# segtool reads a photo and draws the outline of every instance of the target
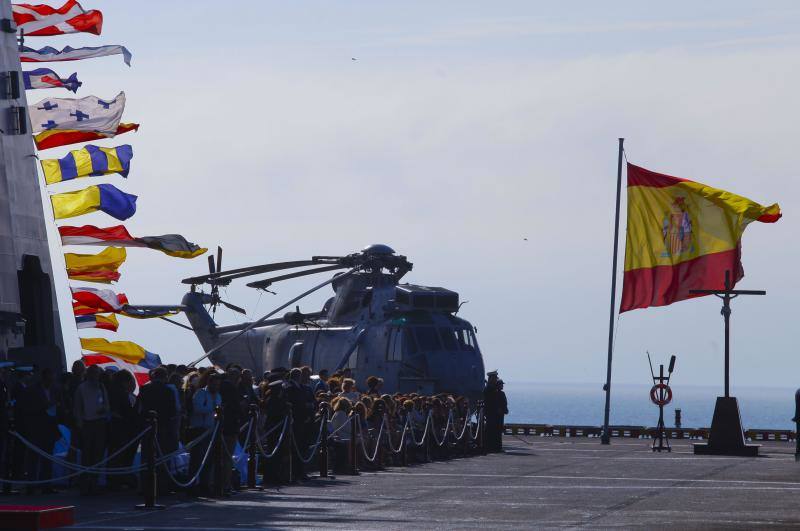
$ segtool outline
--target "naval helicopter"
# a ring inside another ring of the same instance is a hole
[[[235,363],[258,374],[280,367],[289,368],[310,366],[315,374],[321,369],[332,371],[349,368],[359,387],[370,374],[384,379],[383,392],[432,394],[446,392],[478,398],[483,390],[484,365],[474,326],[456,315],[460,308],[458,293],[444,288],[399,283],[414,265],[387,245],[375,244],[346,256],[315,256],[310,259],[273,263],[228,270],[221,270],[222,250],[218,249],[216,262],[213,255],[209,256],[209,274],[182,279],[191,289],[183,298],[180,310],[184,312],[205,353],[194,365],[206,358],[219,367]],[[295,271],[247,283],[248,287],[264,290],[282,281],[312,275],[334,273],[329,278],[256,321],[227,326],[218,326],[213,317],[218,304],[245,315],[244,309],[219,298],[219,288],[243,277],[289,270]],[[280,317],[273,317],[314,292],[330,285],[334,292],[319,311],[303,314],[298,307]],[[201,286],[208,286],[207,291],[200,291]]]

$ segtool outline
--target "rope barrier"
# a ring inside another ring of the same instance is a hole
[[[386,417],[383,418],[377,435],[375,449],[371,458],[368,455],[364,442],[363,429],[360,422],[360,416],[356,414],[357,420],[356,425],[359,432],[359,443],[365,458],[370,462],[374,462],[377,458],[384,429],[386,422]]]
[[[86,473],[94,473],[98,475],[107,474],[130,474],[140,470],[127,467],[119,469],[100,469],[96,468],[106,463],[113,459],[119,455],[148,432],[150,428],[149,427],[144,430],[135,438],[119,449],[94,465],[86,467],[64,461],[48,453],[31,443],[17,432],[10,432],[10,434],[16,437],[33,451],[46,458],[65,467],[78,467],[77,472],[56,478],[52,478],[44,480],[13,480],[0,478],[0,483],[27,485],[33,485],[48,484],[62,481],[76,477]],[[63,461],[68,466],[62,465]]]
[[[313,446],[313,448],[311,452],[307,458],[303,458],[300,450],[297,445],[296,437],[293,437],[292,440],[293,446],[297,456],[303,464],[309,464],[313,459],[322,440],[322,430],[325,423],[320,420],[320,427],[317,439]],[[327,416],[327,413],[324,414]]]
[[[262,441],[258,438],[256,439],[259,452],[265,459],[270,459],[274,457],[282,445],[284,437],[287,432],[287,428],[289,423],[289,417],[287,416],[284,420],[283,424],[283,428],[274,448],[269,454],[265,451],[262,445]]]
[[[186,482],[181,482],[173,475],[168,466],[163,467],[169,477],[179,488],[187,488],[193,485],[199,478],[205,467],[214,445],[214,441],[218,435],[220,423],[218,421],[214,428],[206,431],[205,433],[193,441],[195,443],[201,439],[205,438],[210,433],[212,433],[212,437],[205,452],[204,456],[199,467],[194,476],[193,476]],[[156,448],[158,453],[162,453],[160,447],[156,440]]]
[[[467,413],[460,434],[456,435],[456,426],[453,410],[449,410],[446,424],[439,440],[432,411],[428,411],[421,439],[417,439],[412,414],[407,415],[402,430],[396,430],[400,437],[397,448],[393,443],[392,432],[388,430],[389,421],[387,415],[383,415],[372,453],[367,450],[365,431],[361,424],[360,415],[356,414],[356,433],[350,433],[351,438],[356,437],[366,460],[372,464],[377,460],[385,433],[389,450],[395,454],[400,454],[409,443],[421,448],[430,434],[438,448],[448,443],[448,436],[452,435],[456,443],[462,441],[468,432],[470,441],[476,442],[480,438],[483,421],[483,408]],[[206,467],[216,439],[220,434],[220,424],[218,421],[215,426],[183,446],[168,454],[164,454],[156,438],[156,450],[160,456],[155,461],[156,466],[163,465],[169,477],[177,486],[184,488],[192,486]],[[139,473],[147,468],[146,464],[134,465],[123,467],[102,467],[107,463],[141,440],[152,428],[147,427],[123,446],[97,463],[87,466],[70,462],[49,453],[35,445],[17,432],[8,432],[33,452],[50,461],[74,472],[60,477],[42,480],[0,479],[0,484],[40,485],[64,481],[84,474],[107,475],[127,475]],[[258,420],[258,415],[244,424],[239,430],[240,435],[247,428],[247,435],[243,448],[249,448],[251,436],[255,431],[255,441],[258,452],[265,459],[272,459],[279,450],[289,429],[294,429],[289,416],[263,433],[253,429],[253,423]],[[178,481],[167,463],[177,456],[186,452],[206,439],[211,434],[211,439],[198,469],[187,482]],[[302,463],[307,464],[313,460],[323,439],[323,428],[330,419],[327,410],[320,424],[316,443],[308,446],[311,450],[307,457],[303,456],[295,437],[291,437],[295,453]],[[271,452],[265,450],[262,443],[280,427],[281,432]],[[244,457],[244,453],[237,457],[233,455],[222,438],[221,442],[225,452],[237,463]],[[341,430],[351,425],[348,421],[326,436],[330,440]],[[411,440],[406,439],[410,432]],[[473,415],[475,419],[473,429]]]
[[[334,435],[344,428],[349,426],[349,422],[345,422],[328,435],[328,439],[330,439],[334,437]]]
[[[391,451],[395,454],[398,454],[402,452],[404,448],[406,435],[409,427],[410,419],[408,415],[401,431],[400,441],[396,450],[394,446],[393,447],[391,433],[387,431],[387,439],[390,451]]]

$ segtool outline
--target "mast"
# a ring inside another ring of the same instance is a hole
[[[58,370],[63,369],[65,364],[62,334],[47,232],[51,214],[46,214],[43,205],[43,194],[37,170],[37,161],[30,132],[27,104],[19,55],[17,29],[13,22],[12,9],[9,0],[1,0],[0,8],[0,115],[8,118],[0,130],[0,250],[0,360],[10,359],[22,364],[33,364]],[[63,273],[59,270],[59,280],[63,279]]]
[[[605,403],[603,428],[601,439],[601,444],[610,444],[609,422],[610,410],[611,374],[614,333],[614,317],[616,312],[615,301],[618,252],[620,208],[622,177],[622,168],[623,148],[624,138],[619,138],[616,197],[612,268],[611,279],[611,289],[609,319],[608,348],[607,355],[607,368],[606,381],[604,386],[605,394]]]

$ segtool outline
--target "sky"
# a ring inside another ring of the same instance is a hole
[[[601,384],[605,378],[618,137],[623,137],[630,162],[739,193],[763,204],[780,203],[785,216],[775,225],[752,223],[743,237],[744,289],[767,289],[767,297],[739,297],[732,306],[732,386],[789,386],[800,384],[795,328],[798,246],[791,236],[798,233],[797,96],[800,91],[800,6],[795,2],[457,2],[276,2],[270,1],[118,2],[85,0],[83,6],[104,11],[103,36],[82,35],[28,39],[28,46],[124,44],[134,55],[131,69],[118,56],[49,65],[64,76],[76,70],[84,84],[77,95],[110,98],[124,89],[128,102],[123,120],[141,123],[141,130],[104,143],[134,145],[131,175],[97,179],[138,195],[138,213],[124,224],[134,236],[178,233],[209,248],[223,247],[225,268],[353,252],[371,243],[387,243],[415,264],[406,281],[454,289],[467,303],[459,314],[476,325],[487,369],[499,369],[506,380]],[[687,384],[722,386],[723,330],[718,300],[705,298],[623,314],[617,321],[613,373],[615,383],[648,383],[647,350],[657,363],[677,354],[676,378]],[[116,288],[134,304],[178,304],[185,290],[179,279],[207,271],[205,258],[185,261],[143,249],[130,249]],[[203,352],[192,333],[164,322],[122,319],[119,334],[83,330],[80,335],[132,340],[174,364],[195,359]],[[321,280],[315,277],[282,283],[274,296],[234,284],[222,292],[225,299],[246,308],[253,320]],[[80,356],[65,275],[59,268],[61,247],[52,242],[68,360]],[[117,224],[105,214],[92,214],[64,224]],[[302,311],[318,311],[328,292],[304,300]],[[221,308],[216,315],[223,324],[239,323],[243,317]],[[85,182],[49,186],[49,194],[81,188]],[[29,103],[65,92],[29,91]],[[63,157],[67,148],[40,152],[40,158]]]

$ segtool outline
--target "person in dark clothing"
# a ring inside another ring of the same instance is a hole
[[[292,412],[293,432],[297,446],[301,451],[306,452],[308,445],[308,425],[313,417],[313,408],[309,411],[309,394],[301,382],[302,378],[302,372],[300,368],[294,368],[290,371],[288,380],[285,384],[285,397]],[[303,464],[296,452],[291,448],[292,462],[292,467],[295,477],[304,479],[307,477],[305,473]],[[311,398],[313,404],[313,392]]]
[[[73,363],[71,372],[65,374],[61,384],[62,394],[62,409],[61,422],[66,425],[70,432],[70,444],[67,456],[67,461],[74,463],[78,463],[77,452],[80,450],[82,437],[80,429],[74,415],[75,407],[74,400],[78,386],[83,382],[86,370],[85,366],[81,360],[77,360]]]
[[[106,440],[110,410],[107,389],[99,382],[102,370],[98,365],[92,365],[86,370],[85,379],[77,388],[74,399],[74,410],[76,426],[80,430],[81,438],[81,465],[86,466],[94,466],[102,460],[106,449]],[[80,477],[82,495],[92,494],[97,485],[97,476],[93,474],[85,474]]]
[[[238,389],[240,398],[241,410],[241,417],[243,424],[249,417],[251,405],[256,404],[258,399],[256,391],[254,387],[254,381],[251,369],[243,369],[241,372],[241,379],[238,385]],[[248,430],[244,430],[239,435],[239,441],[242,445],[247,438]]]
[[[791,419],[796,425],[796,433],[800,433],[800,388],[795,393],[795,416]],[[795,460],[800,462],[800,435],[796,439]]]
[[[330,388],[327,382],[329,377],[327,369],[320,369],[318,373],[319,378],[317,382],[314,387],[314,393],[315,397],[319,392],[324,392],[326,393],[330,391]]]
[[[504,418],[508,413],[508,404],[506,395],[504,391],[504,383],[502,379],[499,379],[497,383],[498,395],[498,404],[499,426],[499,431],[500,435],[497,441],[500,449],[502,450],[502,436],[504,432]]]
[[[235,451],[237,439],[243,419],[241,412],[241,396],[239,392],[239,386],[241,379],[241,370],[236,367],[229,367],[226,372],[224,381],[220,384],[220,395],[222,400],[223,420],[222,424],[223,448],[223,470],[215,477],[220,478],[223,483],[226,495],[230,495],[232,491],[232,482],[233,455]]]
[[[484,399],[485,437],[485,445],[488,452],[502,452],[502,429],[503,417],[501,399],[500,393],[498,387],[498,375],[497,371],[492,371],[487,373],[487,382],[483,391]]]
[[[167,384],[168,375],[166,369],[161,367],[150,370],[150,382],[140,388],[136,409],[143,426],[150,411],[155,411],[157,415],[157,442],[163,455],[171,453],[178,448],[178,442],[175,438],[176,430],[173,429],[173,423],[177,421],[177,413],[175,392]],[[159,490],[167,491],[170,485],[163,467],[159,467]]]
[[[264,423],[261,427],[261,432],[268,432],[263,445],[264,449],[268,452],[272,451],[280,439],[282,428],[272,429],[278,426],[282,426],[289,410],[289,405],[286,399],[283,376],[285,372],[273,370],[269,373],[260,387],[261,393],[260,408]],[[287,463],[282,463],[284,453],[280,453],[276,458],[260,460],[265,481],[273,483],[278,483],[284,480],[288,471]]]
[[[61,436],[58,429],[57,412],[58,398],[54,385],[54,375],[51,369],[45,368],[41,373],[39,381],[27,387],[18,399],[16,408],[18,428],[23,436],[35,446],[52,455],[55,443]],[[28,481],[40,481],[52,479],[52,462],[27,448],[25,456],[25,468]],[[43,484],[43,493],[50,493],[55,492],[51,485]],[[35,487],[31,486],[27,488],[28,493],[33,493]]]
[[[109,391],[109,400],[111,411],[111,416],[109,436],[109,454],[113,454],[133,439],[137,435],[140,424],[135,406],[135,397],[134,392],[136,384],[133,374],[126,370],[121,370],[112,375]],[[109,462],[109,467],[126,467],[132,465],[137,449],[138,444],[132,444],[118,456]],[[124,485],[130,487],[136,487],[136,480],[134,476],[110,475],[107,479],[112,490]]]

